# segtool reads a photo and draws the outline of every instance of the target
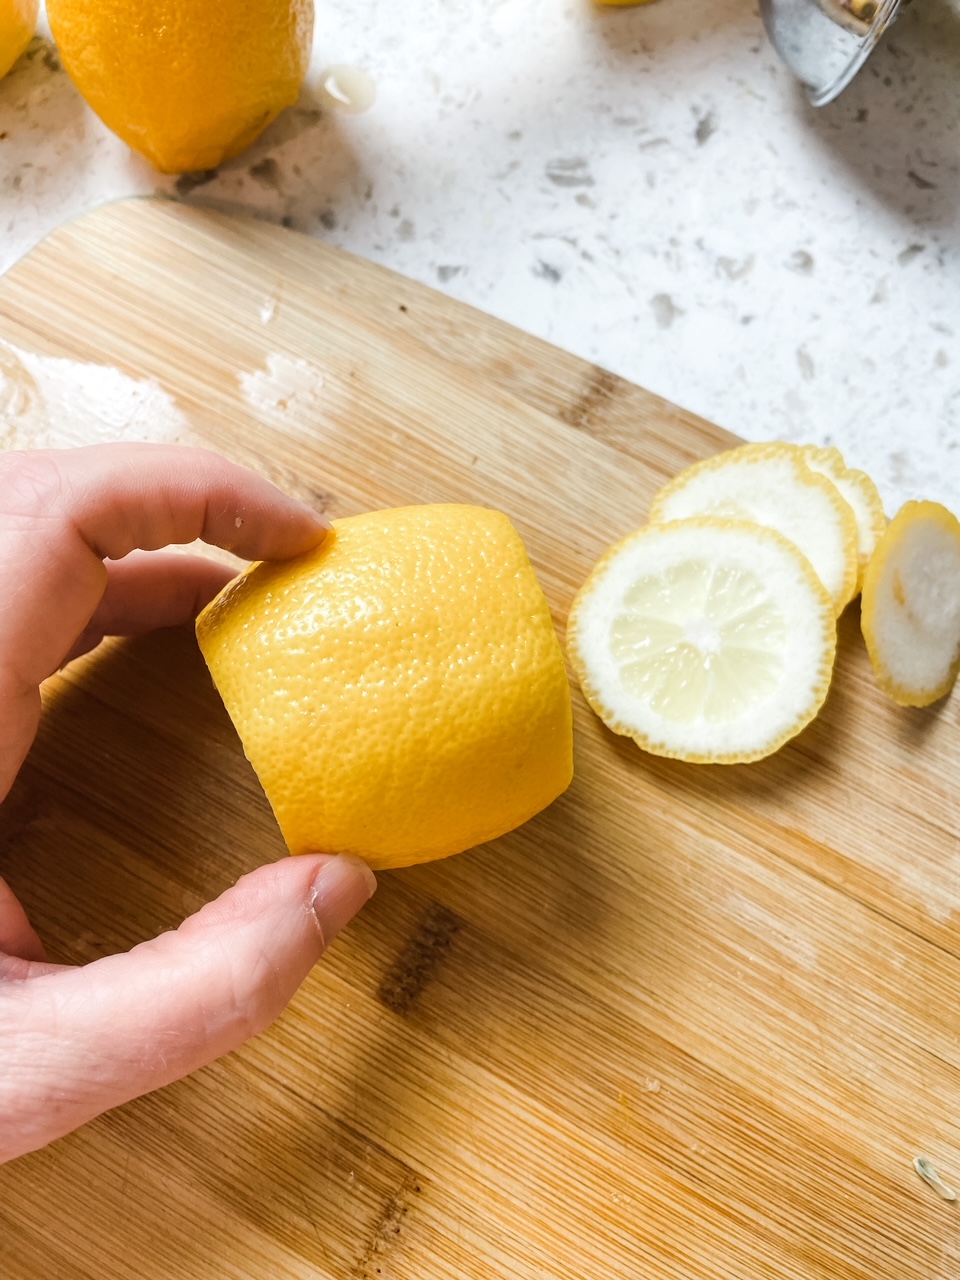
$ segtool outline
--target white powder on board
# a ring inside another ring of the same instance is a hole
[[[252,372],[240,372],[237,376],[242,393],[250,407],[260,413],[272,416],[293,416],[314,411],[321,401],[324,378],[318,367],[302,359],[275,352],[268,355],[265,369]]]
[[[113,367],[36,354],[0,341],[0,448],[60,448],[122,440],[173,443],[189,431],[189,421],[170,394],[152,379],[137,379]]]

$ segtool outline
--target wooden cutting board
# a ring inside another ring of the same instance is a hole
[[[844,619],[835,688],[820,719],[775,759],[740,768],[694,767],[653,759],[605,731],[575,692],[577,779],[551,810],[505,840],[442,863],[381,876],[381,889],[270,1032],[227,1060],[0,1171],[0,1272],[5,1280],[374,1280],[482,1278],[581,1280],[952,1280],[960,1274],[960,1219],[910,1167],[920,1153],[960,1185],[960,698],[925,714],[894,709],[874,689],[853,608]],[[561,630],[574,591],[606,544],[643,522],[652,493],[679,466],[730,443],[723,433],[622,381],[424,288],[290,232],[162,202],[111,205],[57,233],[0,282],[0,333],[27,361],[56,356],[118,369],[165,406],[138,425],[213,446],[337,515],[383,505],[460,499],[504,508],[523,532]],[[172,926],[256,863],[283,855],[282,841],[187,630],[111,645],[49,684],[41,736],[13,794],[0,810],[0,863],[58,959],[82,963]],[[5,426],[8,445],[50,435],[20,400]],[[62,379],[78,368],[44,361],[45,376]],[[117,409],[104,434],[132,431]]]

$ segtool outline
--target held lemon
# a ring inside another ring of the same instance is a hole
[[[338,521],[320,549],[287,563],[256,565],[227,587],[197,620],[200,647],[292,852],[343,852],[361,856],[377,869],[441,858],[502,835],[535,815],[567,788],[572,776],[572,716],[568,679],[548,606],[519,536],[505,514],[460,504],[384,510]]]

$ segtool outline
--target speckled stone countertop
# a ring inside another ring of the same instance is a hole
[[[212,175],[160,178],[101,125],[74,91],[49,44],[37,42],[0,87],[0,271],[64,220],[117,196],[154,192],[269,217],[392,267],[616,371],[750,439],[783,438],[834,443],[877,477],[891,511],[908,496],[935,496],[960,511],[960,11],[955,0],[917,0],[851,89],[833,107],[812,111],[767,43],[753,0],[665,0],[641,9],[596,10],[585,0],[343,0],[319,5],[313,69],[338,62],[366,69],[378,83],[376,105],[358,116],[321,110],[307,92],[245,156]]]

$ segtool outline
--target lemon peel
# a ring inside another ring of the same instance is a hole
[[[27,48],[36,30],[39,8],[39,0],[0,0],[0,78],[4,78]]]
[[[887,524],[882,498],[872,478],[861,470],[848,468],[840,450],[834,447],[801,446],[801,454],[807,466],[831,479],[853,512],[857,528],[858,544],[858,572],[855,593],[861,590],[866,567]]]

